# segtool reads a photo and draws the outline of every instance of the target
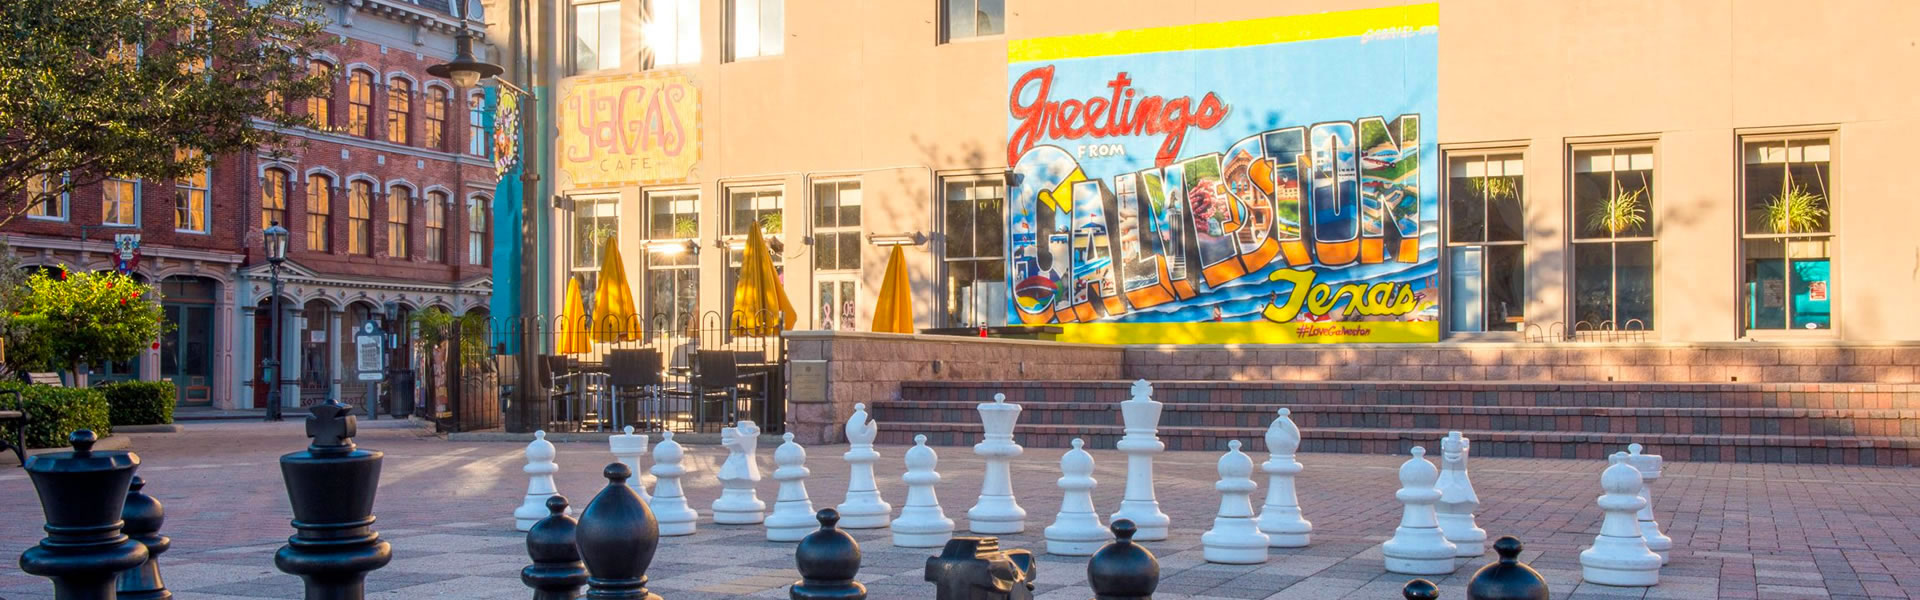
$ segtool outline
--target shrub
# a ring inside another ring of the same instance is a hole
[[[0,408],[18,409],[11,391],[18,390],[30,419],[26,426],[25,437],[28,448],[65,447],[68,443],[68,434],[77,429],[91,429],[102,438],[111,434],[108,402],[100,390],[84,388],[67,388],[28,384],[21,382],[0,382]],[[0,427],[0,432],[12,439],[14,424],[10,423]]]
[[[168,424],[172,423],[176,397],[176,388],[171,380],[155,381],[126,381],[105,385],[98,388],[104,395],[109,405],[109,421],[113,426]]]

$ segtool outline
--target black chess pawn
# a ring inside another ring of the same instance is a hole
[[[633,475],[626,465],[617,462],[608,465],[603,472],[609,483],[595,497],[583,512],[576,530],[577,547],[589,574],[587,598],[611,600],[660,600],[659,596],[648,593],[646,572],[657,549],[659,539],[658,524],[650,509],[625,482]]]
[[[1408,600],[1438,600],[1440,596],[1438,588],[1434,583],[1424,579],[1414,579],[1406,584],[1403,588],[1403,599]]]
[[[1152,553],[1131,540],[1137,531],[1136,525],[1129,519],[1117,519],[1109,526],[1116,540],[1106,544],[1090,558],[1087,569],[1087,579],[1095,595],[1094,600],[1150,600],[1159,582],[1159,564]]]
[[[142,492],[145,482],[137,475],[132,478],[123,511],[123,533],[147,547],[148,559],[138,567],[121,573],[118,585],[119,600],[166,600],[174,597],[164,586],[157,559],[170,548],[170,538],[158,533],[164,521],[164,510],[160,501]]]
[[[313,406],[306,422],[306,434],[313,439],[307,450],[281,456],[280,464],[294,515],[292,524],[296,531],[274,557],[277,569],[303,578],[306,600],[362,600],[365,595],[366,573],[383,567],[391,561],[391,546],[373,530],[373,509],[383,457],[381,452],[357,448],[352,439],[358,429],[349,407],[335,401]]]
[[[858,542],[846,532],[835,528],[841,517],[836,509],[828,508],[816,512],[816,518],[822,527],[798,542],[795,555],[796,566],[803,579],[790,586],[790,600],[865,600],[867,591],[863,584],[855,580],[859,570],[862,556]]]
[[[554,494],[545,501],[550,514],[533,525],[527,533],[526,544],[532,563],[521,571],[522,582],[535,590],[534,600],[572,600],[579,597],[579,589],[587,583],[588,574],[576,545],[577,521],[566,514],[568,502],[564,496]]]
[[[23,572],[51,579],[59,600],[107,600],[115,598],[118,573],[139,566],[149,558],[146,546],[122,533],[122,512],[139,457],[124,451],[91,451],[97,439],[92,431],[82,429],[69,435],[73,451],[31,457],[25,466],[34,485],[44,514],[47,537],[21,554],[20,563]]]
[[[1549,589],[1541,574],[1529,566],[1518,561],[1518,556],[1523,550],[1523,544],[1514,536],[1503,536],[1496,541],[1493,546],[1500,559],[1477,570],[1469,581],[1467,591],[1470,600],[1547,600],[1551,597]]]

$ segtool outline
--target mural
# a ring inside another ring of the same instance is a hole
[[[686,180],[700,157],[700,96],[687,73],[671,70],[655,70],[636,74],[569,79],[562,82],[556,112],[558,135],[557,165],[573,187],[596,187],[680,182]]]
[[[1437,7],[1413,6],[1010,42],[1008,111],[1010,322],[1061,325],[1063,340],[1116,343],[1432,342],[1437,340],[1438,180],[1436,144]]]

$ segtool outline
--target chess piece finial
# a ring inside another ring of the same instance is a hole
[[[1110,529],[1114,539],[1095,553],[1089,561],[1087,569],[1087,580],[1095,595],[1094,600],[1130,600],[1149,599],[1156,590],[1159,580],[1159,565],[1155,556],[1144,547],[1132,542],[1138,528],[1129,520],[1122,519],[1113,522]]]
[[[836,510],[827,507],[814,514],[820,528],[806,536],[797,545],[795,555],[796,567],[802,578],[791,586],[789,596],[791,600],[864,600],[867,588],[855,579],[861,565],[862,556],[858,542],[850,535],[835,527],[841,518]]]
[[[1497,561],[1482,567],[1469,580],[1467,591],[1469,598],[1476,600],[1549,600],[1550,592],[1542,574],[1517,560],[1523,549],[1521,541],[1512,536],[1503,536],[1494,542],[1493,547],[1499,557]]]

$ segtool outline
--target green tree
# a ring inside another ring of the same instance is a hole
[[[158,292],[126,275],[110,271],[88,272],[49,270],[35,273],[28,277],[20,297],[20,314],[12,318],[15,325],[29,328],[32,341],[26,348],[10,349],[7,362],[17,370],[68,369],[80,374],[85,366],[99,362],[131,360],[159,339],[165,327]]]
[[[111,176],[169,179],[204,169],[215,156],[284,145],[289,140],[280,128],[255,126],[256,118],[285,127],[312,123],[305,115],[291,115],[284,107],[326,93],[327,78],[308,74],[307,58],[324,39],[318,4],[303,0],[7,0],[0,3],[0,201],[0,223],[23,212],[35,200],[24,193],[32,181],[52,182],[49,189],[35,186],[34,192],[55,194]]]

